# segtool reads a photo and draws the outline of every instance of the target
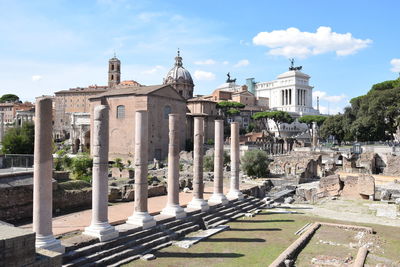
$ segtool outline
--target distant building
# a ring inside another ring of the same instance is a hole
[[[97,95],[90,98],[91,106],[90,114],[91,122],[91,132],[93,132],[93,112],[95,107],[99,105],[105,104],[109,106],[109,133],[110,137],[109,150],[109,159],[119,158],[132,160],[134,155],[135,112],[139,110],[145,110],[149,111],[148,148],[148,159],[151,160],[155,158],[160,160],[166,158],[168,153],[168,114],[173,113],[181,115],[183,126],[179,134],[180,142],[180,150],[184,149],[187,136],[186,133],[186,101],[171,85],[157,85],[153,86],[136,86],[121,88],[116,88]]]
[[[177,56],[176,58],[175,56],[175,64],[173,68],[169,71],[163,81],[163,84],[167,84],[172,86],[176,91],[186,99],[189,99],[193,97],[194,84],[191,76],[189,71],[187,70],[183,67],[182,58],[180,55],[180,51],[178,49]]]
[[[277,110],[288,111],[286,112],[296,113],[301,116],[304,115],[314,115],[319,114],[319,111],[314,109],[312,103],[312,91],[313,87],[309,85],[310,76],[298,70],[290,70],[279,75],[276,80],[264,82],[259,82],[249,81],[253,84],[256,96],[269,98],[269,105],[270,109]]]
[[[61,141],[61,140],[70,139],[72,132],[75,136],[77,127],[71,119],[74,113],[78,113],[78,116],[85,116],[81,113],[86,113],[89,117],[90,109],[90,105],[89,98],[107,91],[107,90],[120,88],[141,86],[142,85],[133,80],[121,81],[121,61],[114,56],[114,57],[109,60],[108,67],[108,86],[103,86],[93,85],[81,88],[82,87],[73,88],[66,90],[62,90],[55,93],[55,111],[53,133],[55,139]],[[76,140],[71,140],[73,146],[76,146]],[[85,143],[85,140],[81,139],[79,143],[81,144]]]
[[[6,103],[0,103],[0,113],[4,113],[4,125],[10,127],[14,125],[21,125],[22,121],[22,120],[27,121],[31,121],[33,120],[34,112],[34,104],[33,104],[29,102],[22,103],[18,102],[8,102]]]

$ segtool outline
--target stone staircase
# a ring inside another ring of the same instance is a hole
[[[66,252],[63,257],[63,266],[73,267],[78,266],[118,266],[128,263],[141,257],[141,256],[171,245],[173,240],[178,240],[190,233],[203,229],[213,228],[219,225],[224,224],[258,208],[263,204],[260,199],[248,197],[243,200],[236,200],[232,201],[226,206],[217,205],[210,207],[210,210],[206,212],[194,211],[189,212],[186,218],[177,220],[173,218],[159,220],[157,226],[145,230],[129,227],[125,224],[116,226],[120,233],[119,237],[115,239],[103,242],[98,242],[66,247]]]

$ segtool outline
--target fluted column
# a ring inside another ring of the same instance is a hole
[[[213,194],[209,200],[209,202],[216,203],[220,203],[223,205],[227,204],[229,201],[223,193],[223,173],[224,151],[224,139],[223,120],[215,120],[215,128],[214,143],[215,147],[214,152],[214,187]]]
[[[92,218],[91,225],[85,228],[84,234],[96,237],[101,241],[109,240],[117,237],[119,233],[108,223],[108,162],[109,140],[109,108],[105,105],[100,105],[94,108],[93,129],[94,129],[93,136],[93,149],[92,153],[93,157],[92,180]]]
[[[167,203],[166,207],[162,210],[161,214],[171,216],[178,218],[186,217],[186,214],[182,207],[179,204],[179,150],[180,146],[179,145],[180,119],[178,114],[169,114],[169,140],[168,163],[168,177],[167,182],[168,186],[167,191],[168,189]]]
[[[127,224],[131,224],[141,226],[145,229],[155,226],[156,222],[152,216],[148,212],[148,181],[147,177],[148,173],[148,111],[137,111],[135,115],[135,152],[134,156],[135,174],[135,193],[134,212],[132,216],[127,219]]]
[[[204,134],[204,117],[194,117],[194,138],[193,161],[193,199],[189,202],[187,207],[193,209],[200,209],[203,211],[209,210],[209,205],[203,198],[204,193],[203,170],[203,156]]]
[[[54,238],[52,230],[52,204],[53,200],[52,171],[53,162],[52,153],[52,102],[51,98],[42,97],[36,99],[36,105],[35,109],[36,113],[34,152],[33,203],[33,230],[36,234],[36,247],[64,253],[65,249],[61,244],[60,241]]]
[[[240,160],[239,157],[240,153],[239,148],[240,150],[239,141],[239,123],[237,122],[232,122],[231,125],[231,171],[230,190],[227,196],[230,199],[241,199],[243,198],[243,194],[239,191],[239,170],[240,172],[239,165]]]

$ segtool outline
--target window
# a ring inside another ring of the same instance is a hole
[[[165,106],[164,109],[164,119],[168,119],[169,115],[171,112],[171,107],[169,106]]]
[[[117,106],[117,118],[124,118],[125,116],[125,106],[123,105],[119,105],[121,106]]]
[[[112,74],[111,76],[111,80],[114,80],[114,76]]]
[[[114,64],[111,65],[111,70],[114,70]]]

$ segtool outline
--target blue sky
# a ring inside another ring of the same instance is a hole
[[[40,95],[50,95],[59,90],[95,84],[105,85],[107,81],[107,62],[115,50],[122,63],[122,80],[132,79],[146,85],[162,83],[162,79],[173,65],[177,48],[180,48],[185,68],[191,72],[195,83],[195,94],[207,94],[225,81],[227,71],[243,85],[246,78],[253,77],[258,81],[272,80],[289,67],[288,57],[296,57],[296,65],[302,65],[304,72],[310,75],[315,94],[320,95],[322,111],[333,113],[341,111],[351,98],[366,93],[373,83],[397,78],[400,71],[399,28],[399,1],[235,1],[130,1],[126,0],[70,1],[0,1],[0,94],[15,93],[25,100],[31,100]]]

